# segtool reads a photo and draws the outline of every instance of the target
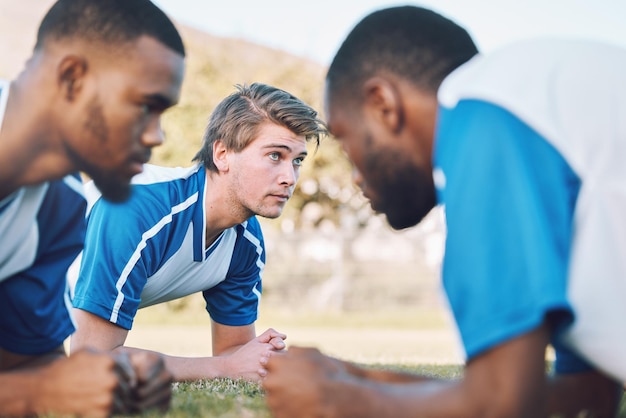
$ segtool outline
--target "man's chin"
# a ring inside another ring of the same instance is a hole
[[[282,214],[282,210],[278,211],[274,211],[265,213],[259,213],[258,215],[268,219],[274,219],[278,218]]]
[[[384,211],[388,224],[395,230],[400,230],[412,227],[420,223],[423,218],[428,214],[428,210],[422,207],[423,208],[416,208],[413,210],[389,211]]]
[[[123,180],[109,177],[105,179],[98,179],[94,178],[94,183],[97,187],[102,195],[103,198],[111,202],[118,203],[126,201],[130,196],[131,190],[131,186],[128,180]]]

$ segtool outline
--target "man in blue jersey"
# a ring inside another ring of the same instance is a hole
[[[100,185],[107,198],[119,201],[127,196],[131,177],[141,171],[151,149],[163,141],[159,125],[160,114],[178,100],[184,66],[184,48],[177,30],[163,12],[147,0],[61,0],[53,5],[41,22],[32,56],[16,79],[10,82],[0,81],[0,307],[0,417],[48,414],[107,416],[114,412],[136,412],[154,406],[166,409],[171,395],[171,377],[159,356],[152,354],[113,356],[109,353],[85,351],[68,358],[62,344],[75,329],[71,316],[66,271],[82,248],[85,231],[85,202],[79,170],[85,172]]]
[[[73,299],[78,330],[71,338],[71,352],[86,347],[119,351],[141,352],[140,348],[124,347],[137,309],[202,292],[212,323],[212,356],[192,358],[165,356],[167,367],[178,381],[206,378],[228,377],[259,381],[265,374],[263,363],[272,352],[284,350],[285,335],[270,329],[256,337],[255,327],[262,288],[261,277],[266,259],[262,232],[256,215],[268,218],[278,218],[294,190],[301,166],[307,154],[307,141],[314,140],[317,144],[326,131],[315,110],[287,92],[265,84],[256,83],[239,87],[218,105],[212,114],[195,165],[188,168],[171,168],[147,166],[145,172],[133,179],[134,188],[130,199],[122,204],[114,204],[99,198],[97,188],[88,184],[88,198],[92,207],[89,214],[86,242]]]
[[[377,11],[364,18],[350,33],[338,51],[326,75],[326,103],[329,131],[338,138],[360,174],[357,179],[374,209],[385,214],[391,226],[400,230],[418,223],[438,202],[445,208],[447,230],[446,252],[443,264],[443,282],[468,358],[463,379],[448,381],[413,375],[364,369],[324,356],[314,349],[292,348],[286,355],[270,358],[265,383],[268,403],[276,417],[472,417],[615,416],[626,375],[626,334],[622,333],[626,309],[626,117],[626,50],[593,42],[553,40],[519,42],[483,57],[463,28],[431,11],[416,7],[399,7]],[[551,343],[556,353],[554,372],[546,376],[546,347]]]

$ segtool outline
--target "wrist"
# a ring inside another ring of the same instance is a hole
[[[215,378],[221,378],[228,377],[232,376],[232,360],[230,354],[218,356],[211,358],[215,361],[214,367],[211,367],[213,373]]]
[[[0,387],[0,416],[33,416],[42,413],[42,408],[37,403],[39,394],[41,390],[40,386],[38,373],[32,371],[20,371],[4,373],[4,371],[0,377],[1,382]]]

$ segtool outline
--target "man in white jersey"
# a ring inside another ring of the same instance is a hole
[[[327,73],[325,102],[329,131],[340,140],[359,173],[357,180],[374,209],[385,214],[391,226],[398,229],[414,226],[437,204],[443,205],[446,215],[447,237],[442,279],[468,359],[462,380],[447,381],[409,374],[364,369],[324,356],[315,349],[293,348],[285,355],[270,358],[265,386],[269,406],[276,417],[340,416],[345,417],[476,417],[615,416],[626,376],[626,336],[623,323],[626,313],[626,81],[626,50],[593,42],[544,40],[516,43],[486,56],[480,55],[465,29],[429,10],[416,7],[399,7],[377,11],[364,18],[350,33],[338,51]],[[553,372],[546,375],[546,348],[550,343],[557,354]]]
[[[109,353],[84,351],[67,358],[62,344],[75,329],[71,316],[66,271],[82,248],[85,231],[85,202],[79,170],[85,172],[100,185],[107,198],[120,201],[127,196],[131,177],[141,171],[152,147],[161,143],[160,114],[178,100],[184,69],[184,47],[176,28],[163,12],[148,0],[60,0],[53,5],[41,22],[32,56],[14,81],[0,81],[0,309],[0,416],[30,416],[44,414],[107,416],[114,412],[136,412],[152,407],[166,408],[170,401],[172,376],[165,368],[162,358],[154,354],[113,356]]]
[[[269,329],[257,337],[254,324],[257,318],[262,287],[261,276],[265,263],[264,239],[256,215],[277,218],[294,190],[302,162],[307,154],[307,141],[314,140],[317,144],[326,131],[315,110],[287,92],[264,84],[256,83],[249,86],[241,86],[217,106],[210,119],[201,148],[195,159],[199,163],[189,168],[171,168],[147,166],[143,173],[133,178],[133,191],[130,199],[121,205],[100,199],[96,188],[88,184],[89,213],[87,235],[73,301],[78,330],[71,338],[71,352],[87,347],[109,350],[137,352],[142,350],[124,346],[137,309],[202,292],[212,323],[212,356],[193,358],[165,356],[167,367],[178,381],[206,378],[228,377],[259,381],[265,374],[264,363],[272,352],[283,350],[285,335]]]

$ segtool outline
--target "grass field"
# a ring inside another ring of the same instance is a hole
[[[259,385],[240,381],[234,381],[230,379],[217,379],[210,381],[201,381],[190,383],[183,383],[175,384],[171,408],[166,414],[146,413],[141,417],[187,418],[192,417],[239,418],[272,418],[265,404],[263,391]],[[462,374],[462,367],[458,365],[383,366],[373,366],[399,369],[444,378],[459,378]],[[618,418],[626,418],[626,398],[623,398]],[[587,415],[582,415],[578,418],[592,418]]]
[[[270,326],[288,334],[289,345],[316,346],[325,353],[370,366],[404,370],[441,378],[456,378],[462,375],[462,358],[457,349],[456,336],[444,312],[438,309],[418,310],[386,309],[382,311],[370,312],[334,313],[330,312],[282,311],[275,308],[264,310],[256,328],[259,332]],[[147,413],[141,416],[180,418],[186,417],[271,418],[265,404],[263,391],[259,385],[228,379],[175,384],[171,410],[165,414]],[[200,301],[196,301],[179,312],[174,313],[163,305],[140,311],[133,330],[129,335],[128,344],[157,350],[174,355],[208,355],[210,351],[210,323]],[[619,418],[626,418],[626,398],[622,403]]]
[[[170,411],[165,414],[145,413],[142,417],[155,417],[178,418],[201,417],[238,418],[270,418],[271,416],[265,404],[263,391],[259,385],[240,381],[234,381],[230,379],[217,379],[210,381],[201,381],[190,383],[180,383],[174,385],[174,394]],[[438,365],[439,366],[393,367],[404,370],[411,370],[430,375],[436,375],[447,378],[459,377],[461,373],[461,367],[457,365],[450,366]],[[391,366],[379,366],[388,368]]]

